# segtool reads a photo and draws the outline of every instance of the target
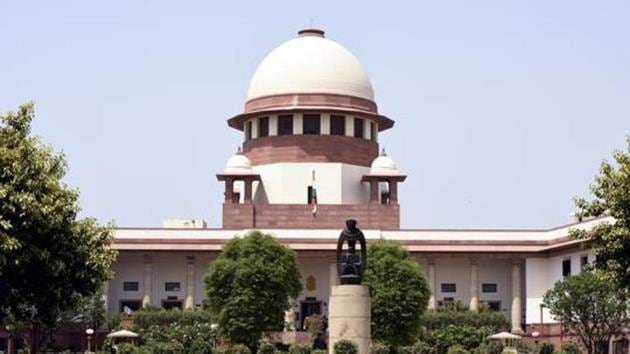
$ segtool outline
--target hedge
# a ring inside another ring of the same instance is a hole
[[[427,311],[422,315],[421,320],[422,326],[428,330],[436,330],[450,325],[478,327],[492,327],[494,331],[498,331],[508,329],[510,324],[506,316],[502,312],[488,311],[479,312],[467,311]]]

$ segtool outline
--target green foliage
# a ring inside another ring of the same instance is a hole
[[[226,352],[226,354],[251,354],[251,350],[246,346],[242,344],[235,344],[231,346],[230,346]]]
[[[160,308],[144,308],[133,313],[133,321],[134,325],[143,328],[148,328],[153,325],[162,326],[167,326],[176,323],[183,325],[191,325],[197,323],[212,323],[211,314],[207,311],[196,310],[198,311],[185,310],[183,311],[176,308],[171,310],[167,310]]]
[[[570,341],[562,342],[559,353],[562,354],[581,354],[581,350],[579,346],[576,342]]]
[[[276,354],[277,350],[274,344],[272,343],[267,342],[263,343],[258,347],[257,354]]]
[[[255,348],[264,332],[282,329],[284,312],[289,306],[289,300],[298,296],[302,288],[295,252],[283,245],[270,235],[253,230],[244,237],[236,237],[225,245],[221,254],[210,266],[204,280],[210,311],[218,324],[220,333],[234,343],[241,343]]]
[[[325,332],[327,324],[325,316],[315,314],[314,315],[308,316],[305,320],[305,325],[306,329],[310,334],[312,339],[315,339],[319,335]]]
[[[553,354],[555,350],[555,346],[551,343],[547,341],[543,341],[538,347],[538,354]]]
[[[448,348],[447,354],[469,354],[469,351],[465,348],[463,346],[459,345],[456,344]]]
[[[373,342],[370,349],[370,353],[373,354],[389,354],[390,352],[390,348],[387,344],[380,342]]]
[[[33,103],[20,106],[18,112],[10,112],[0,118],[0,317],[10,316],[16,321],[33,321],[38,328],[40,323],[49,328],[54,327],[59,318],[72,311],[80,311],[80,305],[97,292],[112,275],[111,268],[117,253],[109,247],[113,227],[101,227],[94,218],[79,219],[79,192],[70,188],[62,181],[67,171],[67,164],[63,155],[54,152],[50,146],[43,145],[38,138],[31,135],[31,125],[34,115]]]
[[[614,218],[616,222],[599,224],[590,230],[581,230],[575,229],[571,231],[572,236],[587,240],[590,247],[596,256],[595,267],[601,271],[600,275],[610,282],[614,282],[630,291],[630,232],[630,152],[614,151],[613,156],[616,166],[607,161],[602,162],[599,173],[590,188],[594,197],[593,201],[587,201],[583,198],[576,197],[575,202],[577,209],[576,215],[580,218],[597,217],[608,215]],[[630,147],[630,137],[628,143]]]
[[[597,353],[599,342],[608,342],[613,335],[621,330],[627,321],[627,315],[630,311],[630,303],[628,299],[629,291],[612,283],[590,271],[584,271],[577,275],[567,277],[557,283],[545,293],[543,301],[554,317],[573,330],[589,353]]]
[[[488,342],[487,345],[488,354],[500,354],[503,352],[504,346],[502,342],[495,340]]]
[[[427,343],[422,341],[416,341],[413,345],[400,347],[398,349],[398,354],[435,354],[436,352],[435,348],[434,348]]]
[[[372,338],[392,346],[407,345],[413,343],[420,330],[420,317],[426,307],[430,294],[425,278],[417,263],[402,246],[399,242],[382,239],[368,246],[367,267],[364,277],[365,283],[369,285],[372,304]]]
[[[451,325],[447,325],[447,326],[425,334],[425,340],[427,343],[435,348],[438,354],[443,354],[447,352],[449,348],[455,345],[463,346],[467,350],[472,350],[478,347],[487,337],[493,333],[493,329],[490,327],[474,327],[466,325],[461,326]]]
[[[137,346],[131,343],[120,343],[115,345],[118,349],[118,353],[121,354],[151,354],[153,353],[150,349]]]
[[[312,351],[311,350],[311,354],[327,354],[327,350],[320,349],[316,349]]]
[[[310,354],[312,350],[311,346],[307,344],[302,344],[292,343],[289,348],[289,354]]]
[[[345,339],[341,339],[334,344],[333,348],[334,354],[358,354],[358,347],[353,341]]]
[[[422,326],[429,330],[433,330],[445,327],[449,325],[462,325],[476,327],[491,327],[496,332],[509,328],[509,321],[505,315],[501,312],[495,311],[476,312],[470,311],[426,311],[421,317]]]

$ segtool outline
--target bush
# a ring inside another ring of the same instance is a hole
[[[311,346],[307,344],[300,344],[294,343],[290,345],[288,354],[311,354],[311,350],[312,350]]]
[[[147,348],[139,347],[131,343],[122,343],[118,344],[115,345],[118,349],[118,353],[121,354],[150,354],[153,352]]]
[[[549,342],[545,341],[541,343],[538,349],[538,354],[553,354],[555,350],[555,348],[553,344]]]
[[[226,352],[226,354],[251,354],[251,350],[246,346],[242,344],[237,344],[230,346]]]
[[[325,332],[327,324],[325,316],[315,314],[314,315],[308,316],[305,320],[305,325],[306,329],[310,334],[312,339],[316,338],[316,337]]]
[[[317,349],[312,351],[311,350],[311,354],[327,354],[327,350]]]
[[[493,329],[489,327],[483,327],[477,328],[466,325],[462,326],[448,325],[449,326],[432,331],[426,335],[426,341],[435,348],[438,354],[445,354],[451,346],[458,345],[463,347],[467,350],[472,350],[480,346],[487,336],[492,335]]]
[[[488,354],[501,354],[503,351],[504,347],[503,343],[497,340],[492,340],[494,341],[490,341],[487,346],[488,348]]]
[[[435,350],[433,347],[426,343],[422,341],[418,341],[413,344],[414,345],[401,347],[397,350],[399,354],[435,354]]]
[[[459,311],[450,310],[448,311],[428,311],[423,314],[420,321],[427,330],[436,330],[450,325],[480,327],[489,327],[493,328],[493,332],[497,332],[509,328],[509,322],[507,318],[503,313],[499,312],[485,311],[487,312]]]
[[[469,352],[467,349],[460,345],[456,344],[448,348],[447,354],[469,354]]]
[[[384,343],[380,342],[375,342],[371,344],[370,353],[373,354],[388,354],[390,353],[390,349],[388,345]]]
[[[349,340],[345,339],[341,339],[334,344],[334,354],[358,354],[358,349],[357,345],[353,342]]]
[[[262,343],[259,347],[257,351],[257,354],[275,354],[276,352],[276,348],[274,344],[267,342],[266,343]]]
[[[579,346],[576,342],[570,341],[569,341],[562,343],[562,344],[560,348],[560,354],[581,354],[581,351]]]

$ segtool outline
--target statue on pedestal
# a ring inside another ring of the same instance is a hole
[[[340,279],[340,284],[344,285],[349,284],[356,285],[361,284],[362,277],[366,267],[367,256],[366,252],[367,250],[365,237],[359,228],[357,228],[357,221],[352,219],[346,220],[346,227],[339,236],[336,255],[337,259],[338,274]],[[356,251],[356,244],[358,241],[360,245],[360,256]],[[344,243],[347,243],[347,249],[344,250]]]

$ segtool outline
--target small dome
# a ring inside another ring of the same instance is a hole
[[[250,83],[247,100],[268,96],[282,94],[325,93],[352,96],[374,101],[374,92],[369,79],[362,65],[354,55],[342,46],[335,42],[324,37],[324,31],[316,29],[307,29],[299,32],[298,38],[290,40],[279,46],[269,53],[259,65]]]
[[[236,154],[228,159],[224,173],[227,174],[248,174],[252,173],[252,167],[251,162],[248,157],[243,154],[239,148]]]
[[[397,168],[395,161],[385,153],[384,149],[383,149],[380,156],[373,160],[370,171],[370,175],[385,175],[400,174]]]

